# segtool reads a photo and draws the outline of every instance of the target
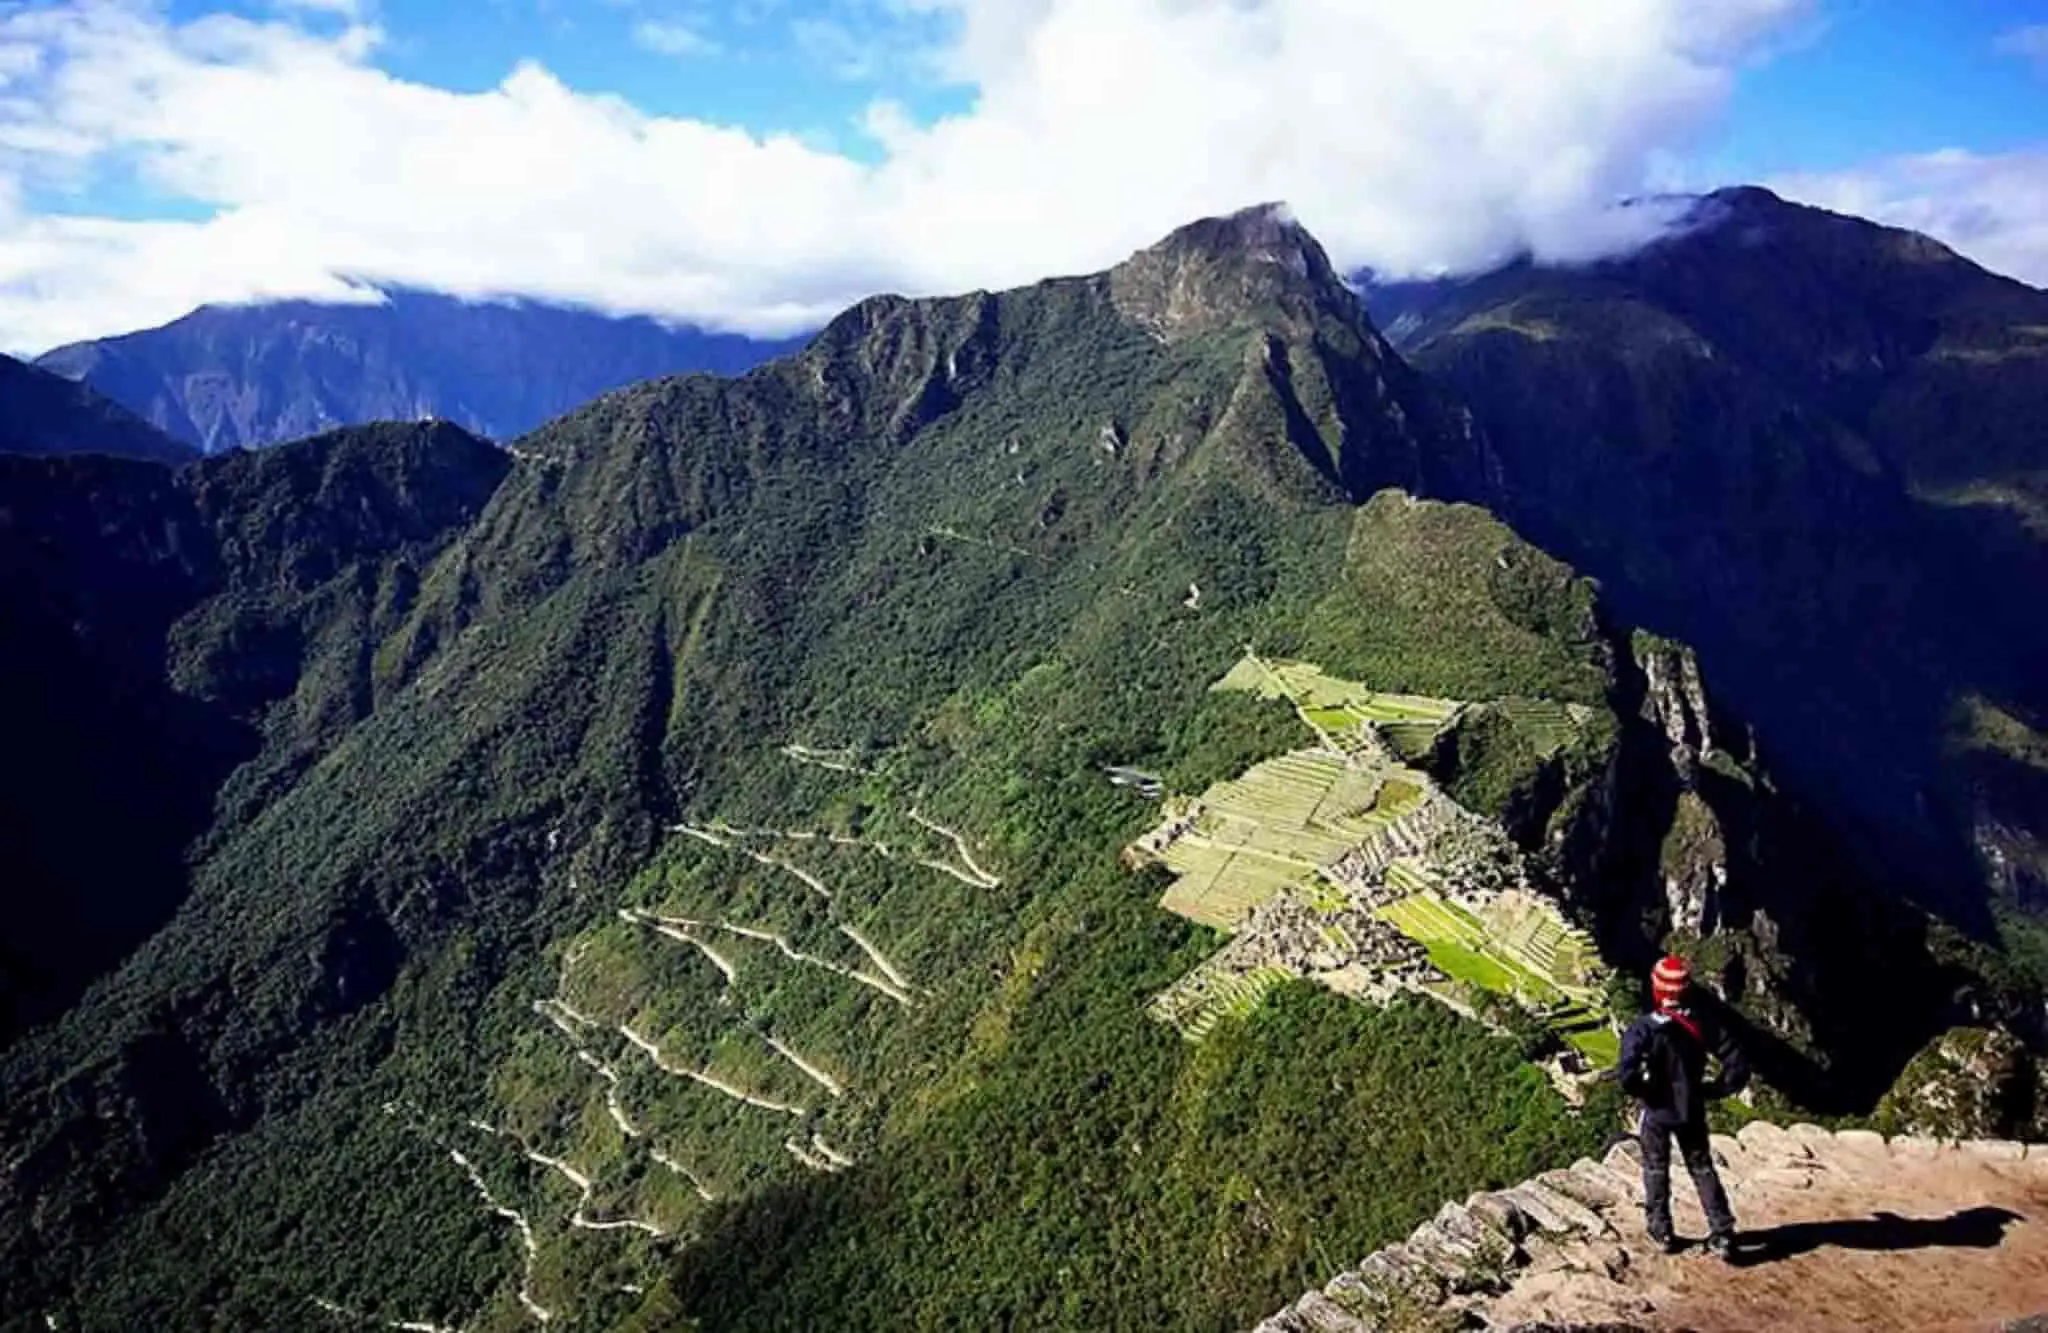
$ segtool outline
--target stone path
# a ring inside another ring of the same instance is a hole
[[[1255,1333],[1398,1333],[1447,1327],[1709,1333],[1985,1330],[2048,1311],[2048,1148],[1994,1140],[1958,1144],[1755,1123],[1713,1142],[1744,1236],[1735,1264],[1723,1264],[1695,1248],[1669,1257],[1648,1242],[1640,1217],[1639,1157],[1633,1140],[1616,1145],[1601,1163],[1585,1160],[1520,1185],[1447,1205],[1405,1242],[1381,1251],[1261,1323]],[[1674,1210],[1680,1234],[1701,1235],[1699,1208],[1682,1166],[1674,1166]]]

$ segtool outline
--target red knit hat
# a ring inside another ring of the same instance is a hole
[[[1666,955],[1654,968],[1651,976],[1653,997],[1658,1008],[1674,1007],[1681,999],[1691,980],[1690,968],[1685,960],[1675,955]]]

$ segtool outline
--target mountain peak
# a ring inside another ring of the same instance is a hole
[[[1318,313],[1334,313],[1346,318],[1357,312],[1356,301],[1335,270],[1322,246],[1284,204],[1270,203],[1187,224],[1111,271],[1112,288],[1120,310],[1168,342],[1238,323],[1261,320],[1291,324],[1312,322]]]

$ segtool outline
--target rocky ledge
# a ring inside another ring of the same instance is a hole
[[[1744,1234],[1734,1262],[1720,1263],[1697,1248],[1667,1256],[1642,1231],[1638,1148],[1632,1138],[1616,1144],[1602,1161],[1583,1160],[1519,1185],[1449,1204],[1403,1242],[1381,1251],[1259,1324],[1254,1333],[1444,1333],[1456,1329],[1515,1330],[1519,1333],[1717,1333],[2034,1328],[2031,1317],[2048,1310],[2048,1147],[2001,1141],[1953,1142],[1757,1122],[1712,1142]],[[1697,1203],[1682,1167],[1674,1170],[1674,1208],[1681,1234],[1700,1230]]]

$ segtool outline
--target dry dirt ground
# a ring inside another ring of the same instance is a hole
[[[1508,1328],[1523,1322],[1624,1324],[1647,1330],[1694,1330],[1698,1333],[1814,1333],[1828,1331],[1992,1330],[2019,1318],[2048,1312],[2048,1148],[2005,1144],[1941,1145],[1925,1140],[1883,1140],[1874,1135],[1831,1135],[1807,1126],[1788,1134],[1766,1128],[1716,1142],[1743,1236],[1735,1264],[1723,1264],[1695,1248],[1675,1256],[1659,1254],[1647,1241],[1633,1194],[1601,1209],[1628,1261],[1617,1270],[1572,1266],[1531,1272],[1483,1312],[1490,1326]],[[1679,1231],[1698,1236],[1703,1225],[1685,1171],[1676,1168],[1674,1194]],[[1623,1180],[1634,1171],[1633,1145],[1623,1145],[1606,1163]]]

